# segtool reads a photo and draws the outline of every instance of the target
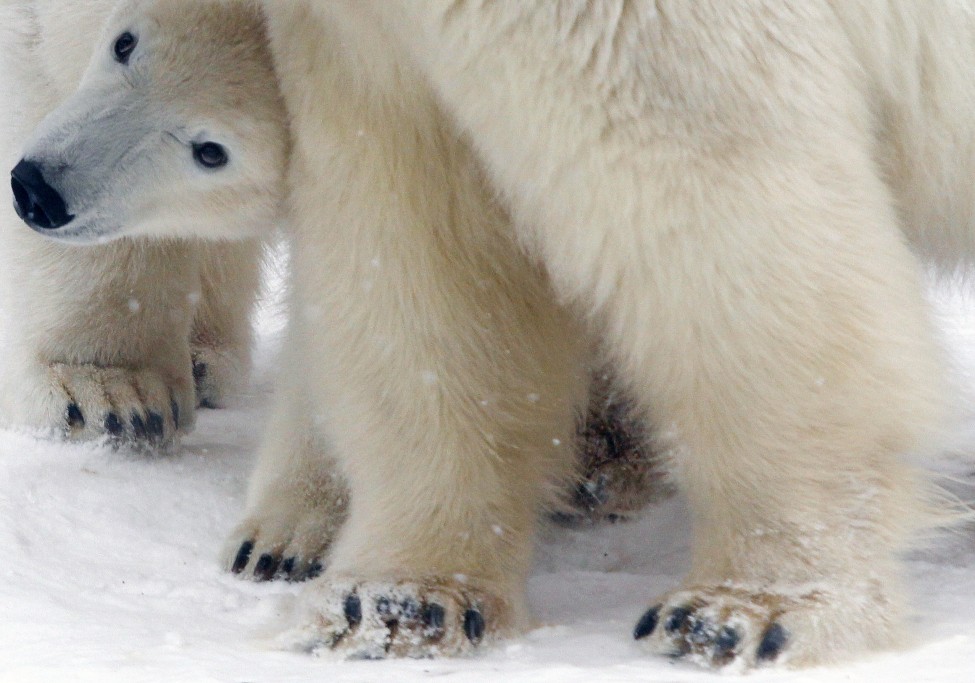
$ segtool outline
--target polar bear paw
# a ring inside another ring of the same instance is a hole
[[[227,407],[229,401],[241,393],[248,375],[249,362],[244,353],[229,345],[209,345],[196,343],[191,346],[192,362],[192,372],[195,386],[197,407],[216,409]]]
[[[805,665],[823,663],[854,651],[877,646],[890,638],[896,611],[864,594],[850,602],[833,593],[815,588],[779,593],[725,585],[692,588],[674,593],[642,615],[634,630],[634,638],[646,643],[650,652],[686,660],[706,667],[745,670],[771,663]]]
[[[280,491],[267,497],[272,501],[256,507],[257,512],[247,517],[231,534],[222,553],[224,567],[230,572],[259,581],[282,579],[290,581],[301,581],[317,577],[323,570],[327,554],[346,517],[347,495],[343,487],[334,482],[328,482],[314,494],[291,491]]]
[[[49,375],[54,388],[55,410],[61,413],[52,419],[69,439],[91,439],[108,436],[113,442],[148,445],[156,447],[168,444],[181,432],[187,430],[193,423],[193,399],[188,382],[183,386],[168,380],[158,370],[86,365],[53,364],[49,369]]]
[[[508,622],[506,602],[494,596],[466,585],[462,578],[409,581],[360,581],[325,577],[304,596],[313,608],[307,624],[283,636],[289,647],[319,655],[334,655],[344,659],[426,658],[472,654],[499,635],[500,625]]]

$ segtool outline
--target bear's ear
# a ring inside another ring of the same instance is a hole
[[[138,43],[138,39],[134,34],[129,31],[125,31],[116,38],[113,47],[113,52],[115,60],[120,64],[127,65]]]

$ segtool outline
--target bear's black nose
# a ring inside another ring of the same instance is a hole
[[[14,196],[14,203],[18,216],[35,230],[53,230],[63,227],[73,220],[74,216],[68,214],[66,205],[61,195],[44,178],[40,166],[35,162],[25,159],[20,161],[11,173],[11,184]]]

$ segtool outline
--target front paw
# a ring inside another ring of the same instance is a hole
[[[468,655],[510,630],[510,609],[505,601],[487,592],[468,586],[461,577],[450,579],[367,581],[333,578],[326,575],[303,596],[312,610],[306,624],[287,637],[296,648],[317,654],[333,653],[345,659],[423,658]]]
[[[821,585],[768,590],[720,584],[709,586],[697,586],[673,593],[643,614],[634,630],[634,637],[645,643],[653,653],[684,659],[706,667],[745,670],[768,664],[815,665],[841,660],[855,653],[895,645],[900,609],[884,596],[881,586],[849,586],[830,591]]]
[[[52,417],[53,425],[70,439],[93,439],[105,436],[118,443],[146,444],[155,447],[169,444],[178,433],[188,431],[194,420],[192,390],[188,382],[173,381],[157,370],[87,365],[53,364],[48,371],[55,398],[54,405],[60,405],[60,415]]]

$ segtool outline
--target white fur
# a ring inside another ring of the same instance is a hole
[[[107,414],[116,414],[132,436],[132,416],[162,415],[166,439],[176,433],[172,404],[177,406],[181,431],[192,426],[195,404],[191,357],[208,368],[197,398],[208,405],[222,405],[239,390],[249,367],[251,331],[248,317],[258,286],[261,245],[255,240],[224,244],[172,239],[169,234],[186,235],[185,224],[207,222],[212,231],[239,232],[241,221],[236,213],[213,200],[202,210],[192,203],[194,177],[166,181],[157,173],[169,160],[149,153],[138,168],[119,168],[124,174],[115,182],[107,182],[115,168],[97,166],[106,144],[88,144],[89,154],[67,158],[84,122],[79,110],[98,106],[101,116],[109,104],[90,85],[96,65],[109,58],[113,27],[105,28],[117,0],[77,1],[49,0],[4,0],[0,5],[0,89],[0,168],[11,169],[25,153],[41,157],[59,152],[63,162],[75,169],[90,166],[90,177],[107,184],[117,201],[106,213],[122,217],[125,206],[138,206],[145,193],[134,179],[153,184],[155,202],[147,213],[125,220],[130,233],[150,232],[153,221],[165,224],[165,239],[134,238],[79,249],[52,242],[30,231],[15,215],[9,198],[0,206],[0,311],[8,318],[0,344],[0,424],[69,431],[71,436],[92,437],[104,433]],[[153,112],[164,110],[165,98],[197,116],[209,114],[207,92],[158,90]],[[77,404],[85,419],[84,428],[64,423],[69,403]],[[273,158],[268,178],[280,177],[281,159]],[[258,219],[269,229],[273,215],[262,206]],[[125,133],[117,127],[106,133],[122,140]],[[132,117],[123,124],[135,129],[141,123]],[[40,131],[56,131],[60,136],[33,133],[40,123]],[[56,121],[42,120],[57,109]],[[247,136],[254,132],[242,127],[238,133]],[[189,236],[206,232],[197,226]],[[243,184],[242,191],[259,194]]]
[[[332,584],[333,577],[396,583],[395,594],[408,582],[416,595],[443,594],[447,613],[461,615],[472,605],[482,608],[493,633],[509,632],[526,624],[523,591],[536,515],[551,495],[552,484],[572,470],[575,409],[585,400],[584,335],[557,302],[539,268],[521,251],[468,146],[458,139],[428,90],[409,66],[372,51],[382,34],[351,35],[339,23],[318,23],[303,2],[270,6],[272,44],[293,46],[278,51],[279,74],[300,144],[293,148],[291,208],[294,238],[292,316],[282,377],[284,409],[269,431],[251,490],[248,516],[270,532],[289,496],[267,497],[299,462],[306,471],[315,461],[321,473],[334,453],[352,490],[348,518],[331,550],[327,577],[312,590],[309,605],[341,604],[348,582]],[[423,654],[429,644],[404,625],[389,651],[406,655]],[[363,630],[342,639],[343,652],[372,652],[376,645]],[[321,616],[326,643],[344,623]],[[290,435],[312,429],[313,441],[299,451]],[[457,620],[447,623],[447,642],[462,643]]]
[[[494,597],[493,627],[517,625],[531,519],[545,480],[559,465],[544,446],[569,415],[572,353],[560,345],[574,333],[543,302],[569,301],[599,324],[633,389],[661,425],[674,425],[688,447],[676,468],[695,516],[694,564],[684,589],[662,599],[661,622],[686,605],[691,617],[647,638],[654,651],[680,651],[708,664],[756,664],[767,629],[778,623],[789,635],[784,657],[794,665],[815,664],[902,642],[903,610],[896,553],[927,512],[922,483],[901,457],[933,446],[945,417],[941,362],[923,304],[918,263],[907,242],[930,254],[971,248],[972,107],[975,25],[968,2],[573,1],[383,0],[364,2],[267,3],[295,142],[292,207],[298,251],[288,387],[307,400],[351,483],[353,504],[324,579],[317,630],[338,648],[368,648],[328,606],[343,576],[389,582],[456,575]],[[467,135],[514,214],[518,238],[552,275],[557,295],[547,295],[508,241],[507,223],[485,222],[492,208],[468,182]],[[543,401],[501,412],[471,409],[483,395],[522,399],[532,386]],[[722,627],[735,628],[739,644],[721,652],[714,637]],[[508,530],[502,543],[485,529],[493,522]],[[264,454],[271,459],[281,438],[271,432]],[[516,352],[494,360],[498,340]]]
[[[469,651],[470,611],[479,611],[493,637],[525,627],[523,591],[536,515],[573,460],[564,448],[585,393],[582,318],[596,325],[643,406],[685,442],[675,469],[695,514],[694,563],[684,587],[660,599],[660,624],[646,640],[654,651],[682,653],[708,665],[754,666],[774,624],[789,634],[782,657],[795,666],[821,663],[900,643],[904,634],[898,551],[929,512],[923,483],[902,457],[934,446],[945,416],[941,363],[922,300],[917,253],[971,253],[972,108],[975,24],[970,3],[909,0],[764,1],[686,0],[311,0],[268,3],[271,42],[294,136],[289,201],[295,250],[291,320],[279,403],[251,488],[247,517],[228,545],[228,564],[242,540],[254,540],[255,555],[305,557],[331,545],[328,571],[306,594],[307,615],[298,634],[305,645],[349,654],[418,656]],[[442,629],[429,629],[408,606],[445,606]],[[334,461],[352,490],[347,521],[335,537],[335,518],[346,513]],[[373,613],[394,601],[396,629]],[[369,613],[356,622],[353,595]],[[735,634],[734,646],[720,648],[722,632]]]

